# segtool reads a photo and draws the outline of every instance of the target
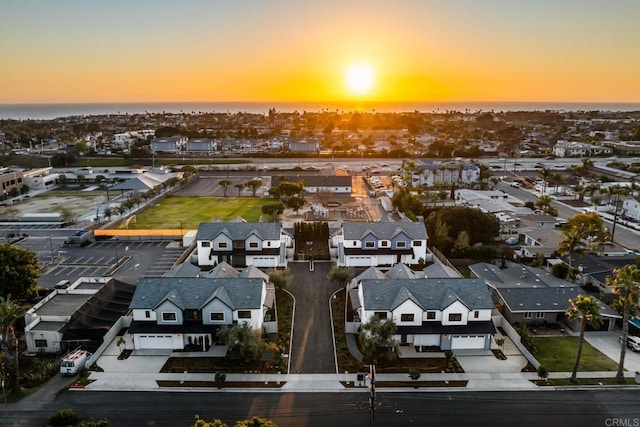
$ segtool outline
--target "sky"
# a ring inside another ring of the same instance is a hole
[[[98,102],[337,102],[353,100],[395,102],[640,102],[640,0],[407,0],[381,1],[187,0],[182,2],[159,0],[121,0],[99,1],[73,0],[0,0],[0,104]],[[358,89],[345,85],[345,72],[356,64],[367,69],[372,83]]]

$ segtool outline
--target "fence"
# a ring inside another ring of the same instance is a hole
[[[524,346],[521,341],[521,337],[513,327],[501,316],[492,316],[492,320],[495,326],[502,328],[514,344],[531,365],[537,370],[539,368],[540,364],[530,352]]]
[[[121,316],[109,330],[103,338],[103,343],[95,352],[87,362],[86,366],[91,366],[97,362],[97,361],[115,338],[118,334],[122,328],[127,328],[131,325],[132,318],[127,316]]]

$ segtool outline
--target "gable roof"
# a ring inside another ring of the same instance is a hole
[[[441,310],[447,307],[457,299],[470,309],[492,309],[494,305],[486,284],[481,279],[452,278],[450,279],[403,279],[399,280],[393,279],[382,280],[376,279],[364,279],[361,284],[365,310],[393,310],[409,298],[424,310]]]
[[[270,222],[262,223],[227,223],[223,222],[217,223],[213,222],[211,223],[200,223],[196,236],[196,240],[213,240],[218,235],[223,232],[233,240],[244,240],[253,233],[264,240],[280,240],[280,235],[282,226],[281,223]]]
[[[134,295],[130,305],[130,309],[153,309],[165,301],[170,301],[182,310],[189,309],[200,309],[210,301],[217,297],[231,308],[235,310],[240,309],[260,309],[262,304],[262,291],[264,283],[263,279],[251,278],[144,278],[139,281]]]
[[[198,277],[200,271],[199,267],[189,262],[185,262],[180,264],[166,273],[163,277]]]
[[[240,273],[234,267],[223,261],[220,263],[206,274],[203,276],[211,278],[235,278],[239,277]]]
[[[345,240],[360,240],[368,234],[372,233],[381,240],[390,240],[398,234],[404,232],[410,239],[427,239],[428,237],[426,228],[424,222],[401,221],[396,222],[345,222],[342,227]]]
[[[389,279],[413,279],[418,278],[417,274],[409,268],[409,267],[402,263],[397,263],[390,269],[385,273],[385,277]]]
[[[258,278],[262,279],[266,282],[269,282],[269,275],[265,273],[255,266],[251,265],[240,271],[239,276],[241,278]]]

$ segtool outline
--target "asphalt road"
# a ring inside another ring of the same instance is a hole
[[[358,393],[244,393],[222,392],[194,393],[154,392],[81,392],[62,392],[51,400],[16,404],[0,404],[0,426],[10,426],[17,421],[21,427],[40,427],[51,413],[60,408],[73,408],[84,420],[90,417],[107,418],[110,425],[121,427],[137,427],[144,426],[165,427],[190,426],[196,413],[207,420],[218,418],[233,426],[235,421],[256,415],[271,418],[279,427],[292,426],[326,427],[331,425],[350,426],[370,426],[369,394],[365,391]],[[640,426],[640,391],[636,388],[619,389],[513,392],[453,392],[377,393],[374,421],[376,426],[516,426],[520,427],[561,426]]]
[[[326,278],[332,266],[332,262],[314,262],[314,271],[309,271],[309,262],[297,262],[289,264],[293,279],[288,289],[295,296],[295,311],[290,368],[292,373],[335,373],[336,369],[329,306],[329,297],[340,287]]]

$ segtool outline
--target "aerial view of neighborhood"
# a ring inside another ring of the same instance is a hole
[[[610,84],[603,81],[604,69],[575,79],[574,64],[600,64],[600,54],[557,50],[552,39],[531,40],[531,22],[543,23],[552,34],[559,23],[545,15],[574,16],[571,0],[534,5],[462,2],[454,6],[438,1],[392,7],[381,2],[341,6],[356,28],[369,34],[371,45],[355,43],[330,7],[277,1],[269,6],[186,3],[188,12],[168,2],[131,4],[131,17],[146,15],[160,25],[192,19],[175,40],[121,23],[119,33],[105,23],[121,20],[124,6],[88,5],[64,0],[59,7],[32,2],[1,6],[0,32],[15,36],[16,46],[0,48],[9,59],[0,81],[0,420],[1,426],[139,426],[250,427],[351,425],[524,426],[640,426],[640,94],[635,61]],[[598,52],[624,51],[626,36],[639,43],[637,4],[619,0],[608,5],[588,0],[570,27],[576,31],[596,20],[612,32],[591,46]],[[433,17],[433,34],[413,16],[431,14],[453,22],[452,13],[467,23],[485,19],[507,38],[497,40],[484,27],[450,34],[441,46],[476,46],[486,58],[469,49],[467,84],[457,73],[467,66],[436,46],[416,44],[410,39],[448,31]],[[534,50],[550,49],[535,74],[525,70],[527,58],[507,47],[511,36]],[[343,69],[302,68],[329,49],[319,30],[337,29],[331,56]],[[368,28],[384,16],[407,23],[403,33],[386,38]],[[200,29],[205,11],[236,40],[217,46],[222,29]],[[45,62],[32,68],[25,52],[38,52],[42,43]],[[430,53],[433,63],[404,58],[404,50]],[[191,56],[204,40],[217,55]],[[504,63],[490,78],[483,74],[499,56]],[[528,14],[531,19],[517,29],[510,19]],[[297,20],[308,23],[303,43],[286,35],[305,33]],[[94,28],[79,18],[102,15]],[[493,39],[488,51],[476,37]],[[274,46],[271,58],[257,45]],[[198,67],[210,67],[212,75],[199,74]],[[275,15],[282,26],[262,20]],[[345,52],[358,46],[353,62]],[[247,34],[228,25],[237,21]],[[55,21],[56,33],[43,31]],[[118,66],[104,60],[118,55]],[[384,63],[382,50],[395,58]],[[35,38],[21,37],[31,27]],[[136,74],[144,59],[146,74]]]

